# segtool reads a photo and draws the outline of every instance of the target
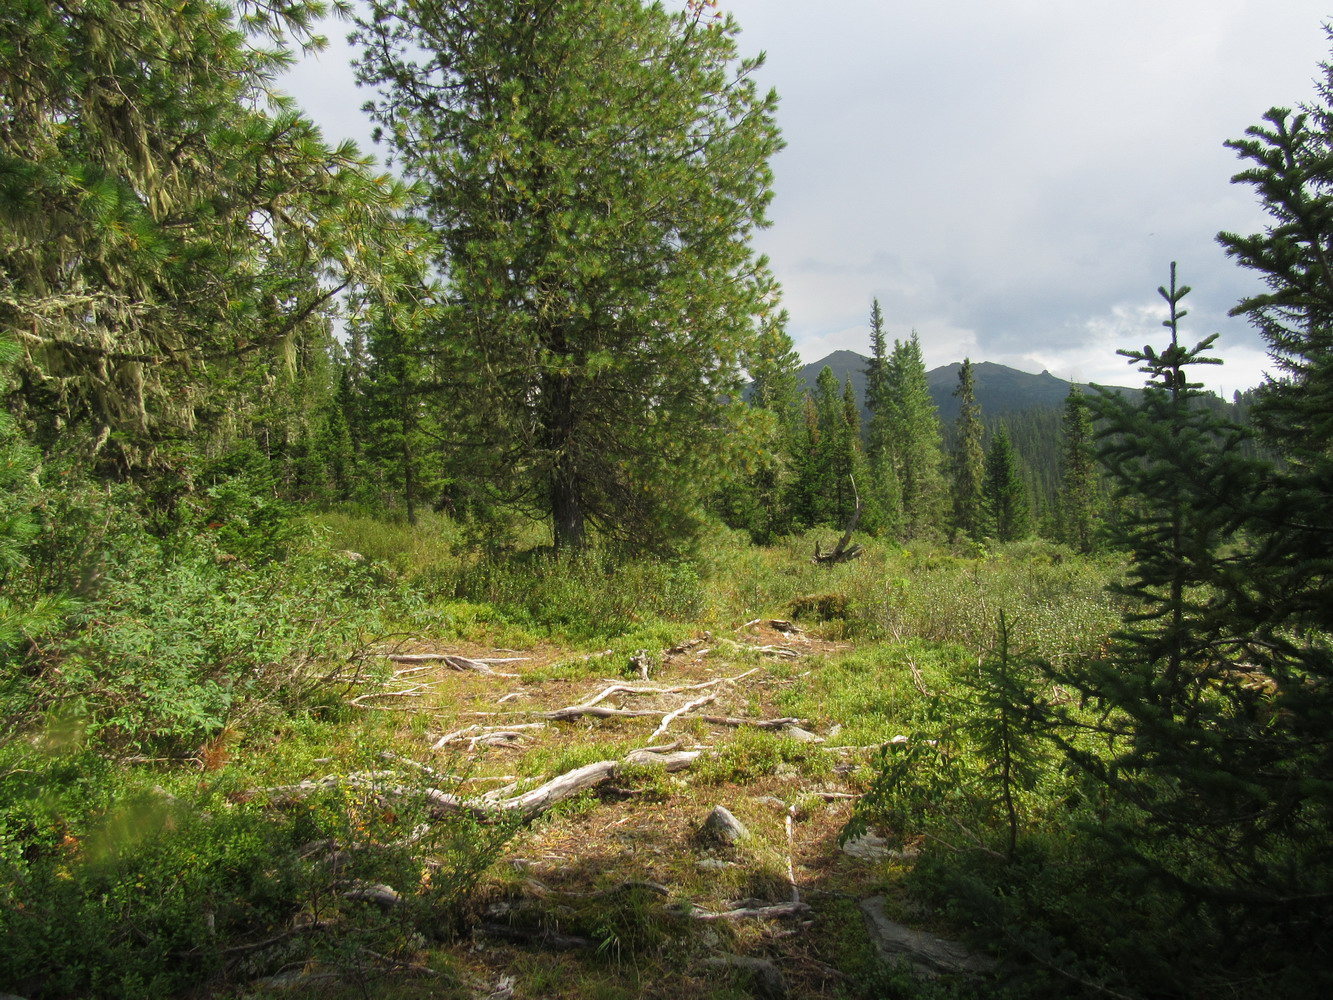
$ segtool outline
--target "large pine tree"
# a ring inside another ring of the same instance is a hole
[[[760,61],[738,59],[735,22],[694,1],[676,13],[635,0],[594,0],[516,5],[506,0],[374,0],[360,24],[362,81],[380,88],[371,110],[404,171],[427,186],[425,211],[441,240],[448,301],[436,334],[450,382],[438,401],[451,409],[455,447],[466,451],[469,472],[490,479],[515,503],[546,515],[558,550],[580,548],[590,526],[646,544],[663,543],[685,530],[699,500],[746,444],[747,409],[741,400],[742,368],[756,336],[777,315],[776,286],[748,242],[771,200],[769,159],[782,145],[774,120],[775,94],[760,92],[753,78]]]

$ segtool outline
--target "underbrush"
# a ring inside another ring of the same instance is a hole
[[[863,558],[836,566],[813,565],[814,532],[763,549],[716,528],[689,559],[637,558],[605,548],[557,561],[548,551],[506,552],[473,544],[465,528],[438,516],[411,527],[342,514],[300,519],[243,476],[194,495],[174,531],[154,533],[123,495],[72,490],[46,501],[46,535],[30,540],[24,573],[10,577],[8,595],[65,594],[71,601],[60,625],[9,647],[0,695],[0,980],[40,997],[161,997],[310,967],[369,976],[438,959],[440,942],[466,921],[470,894],[513,830],[431,815],[410,793],[322,779],[382,769],[380,753],[425,730],[385,713],[354,714],[343,696],[365,673],[359,653],[386,635],[510,647],[561,646],[565,656],[524,673],[528,682],[590,678],[709,630],[724,638],[754,619],[790,618],[811,637],[848,646],[792,663],[765,661],[772,703],[827,737],[823,745],[742,727],[688,772],[693,785],[847,781],[871,788],[859,817],[902,849],[887,874],[944,920],[1013,955],[1029,995],[1125,986],[1108,968],[1142,941],[1122,917],[1134,911],[1135,873],[1096,871],[1106,856],[1083,830],[1118,817],[1052,755],[1021,737],[1021,684],[1033,682],[1031,663],[1096,653],[1120,615],[1103,588],[1119,567],[1039,542],[957,552],[868,541]],[[628,897],[622,909],[590,910],[583,930],[616,963],[665,946],[658,926],[642,922],[643,901]],[[525,783],[625,751],[610,737],[535,748],[508,768]],[[875,972],[859,995],[926,996],[892,973]],[[1003,614],[1013,658],[997,680],[995,630]],[[674,795],[680,779],[654,774],[639,781],[661,799]],[[586,795],[555,810],[553,821],[598,806]],[[1081,911],[1115,930],[1099,943],[1077,917]],[[1139,912],[1164,920],[1165,898],[1144,894]],[[869,766],[844,748],[885,745]],[[376,902],[376,886],[393,886],[398,902]]]
[[[483,826],[461,814],[444,819],[429,812],[424,799],[398,789],[388,801],[378,790],[336,783],[304,790],[254,789],[235,771],[222,771],[200,781],[196,775],[123,769],[90,751],[12,742],[0,751],[0,980],[24,995],[48,998],[168,998],[306,967],[370,977],[386,976],[395,965],[412,965],[428,944],[446,940],[461,926],[469,895],[512,831],[499,825]]]

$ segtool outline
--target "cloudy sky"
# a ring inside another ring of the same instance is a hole
[[[1208,385],[1226,392],[1256,384],[1269,366],[1261,343],[1244,322],[1225,315],[1238,299],[1260,286],[1229,262],[1213,239],[1219,230],[1254,232],[1265,224],[1251,188],[1228,183],[1240,163],[1221,143],[1240,136],[1271,107],[1309,101],[1330,45],[1322,27],[1333,11],[1312,0],[948,0],[721,0],[741,25],[741,52],[768,54],[759,80],[780,93],[779,120],[789,147],[777,157],[773,226],[756,240],[783,285],[792,338],[807,362],[842,348],[867,353],[869,305],[878,296],[893,338],[919,333],[929,368],[970,357],[1086,381],[1137,384],[1138,378],[1115,348],[1162,342],[1160,297],[1172,259],[1193,291],[1186,301],[1185,340],[1219,332],[1224,367],[1209,371]],[[336,36],[328,52],[297,67],[285,84],[332,138],[368,136],[344,47]]]

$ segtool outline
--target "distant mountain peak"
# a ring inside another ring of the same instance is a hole
[[[1061,407],[1073,383],[1059,378],[1046,370],[1034,375],[995,362],[973,362],[977,399],[985,415],[993,417],[1028,409]],[[813,391],[820,372],[827,366],[841,383],[850,378],[864,411],[865,389],[865,370],[871,359],[852,350],[838,350],[804,367],[800,374],[808,390]],[[962,362],[954,362],[931,370],[926,374],[931,395],[938,409],[941,421],[949,422],[956,418],[960,403],[953,394]]]

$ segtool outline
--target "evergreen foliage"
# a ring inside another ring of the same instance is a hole
[[[935,407],[931,399],[918,337],[914,332],[908,341],[895,341],[885,370],[886,452],[900,488],[904,535],[912,539],[939,535],[943,530],[947,492],[942,472],[943,452],[940,426]]]
[[[873,300],[870,318],[871,338],[871,354],[865,369],[865,408],[869,415],[865,438],[866,472],[864,493],[874,512],[874,520],[879,530],[893,534],[899,533],[902,526],[902,497],[898,474],[895,469],[889,444],[892,408],[889,384],[889,358],[882,311],[877,298]]]
[[[45,450],[71,449],[120,473],[180,461],[179,440],[208,432],[223,439],[246,433],[247,402],[275,393],[274,370],[295,362],[302,339],[328,337],[325,315],[338,292],[360,279],[377,280],[380,259],[402,252],[404,240],[391,214],[405,200],[402,186],[375,174],[350,142],[329,149],[312,123],[270,90],[275,73],[290,62],[293,39],[312,48],[322,44],[309,25],[328,8],[319,0],[247,5],[239,21],[229,3],[77,0],[59,5],[21,0],[0,12],[0,114],[0,323],[18,334],[24,352],[16,394],[19,416]]]
[[[1006,428],[1002,424],[993,437],[986,456],[985,479],[982,485],[982,500],[983,524],[987,534],[1002,542],[1009,542],[1026,537],[1031,531],[1031,513],[1026,485],[1021,470],[1021,460],[1010,442]]]
[[[1244,430],[1197,402],[1203,394],[1186,370],[1192,365],[1217,363],[1206,355],[1215,335],[1190,348],[1179,341],[1180,302],[1190,289],[1176,284],[1174,264],[1169,285],[1159,290],[1169,307],[1170,344],[1161,350],[1121,351],[1149,377],[1138,406],[1107,392],[1095,398],[1103,456],[1122,513],[1113,528],[1113,540],[1132,554],[1128,578],[1118,589],[1131,607],[1106,656],[1054,675],[1104,709],[1094,726],[1064,718],[1054,735],[1068,754],[1121,808],[1097,832],[1121,859],[1185,906],[1193,921],[1184,946],[1205,951],[1176,957],[1182,976],[1200,975],[1199,958],[1225,965],[1237,958],[1226,951],[1239,934],[1247,941],[1249,968],[1273,968],[1312,945],[1311,932],[1327,909],[1329,867],[1317,857],[1328,826],[1320,806],[1322,750],[1308,743],[1307,720],[1288,713],[1286,691],[1303,687],[1310,675],[1282,670],[1245,593],[1255,551],[1234,550],[1235,529],[1255,494],[1257,466],[1243,455]],[[1077,734],[1091,731],[1101,737],[1100,751],[1091,751]]]
[[[1090,406],[1081,389],[1074,385],[1066,400],[1062,421],[1061,476],[1056,508],[1058,539],[1080,553],[1088,553],[1093,550],[1100,506],[1093,424]]]
[[[738,59],[734,20],[710,17],[702,3],[676,13],[635,0],[590,0],[516,8],[501,1],[377,0],[359,22],[360,80],[381,90],[370,109],[405,172],[428,186],[424,212],[439,235],[447,305],[435,330],[434,347],[447,373],[448,391],[436,398],[450,414],[451,445],[465,452],[463,468],[496,484],[513,504],[549,517],[557,550],[582,547],[588,526],[647,545],[666,545],[687,531],[700,498],[743,453],[751,421],[741,398],[741,370],[759,331],[776,317],[776,285],[748,243],[771,197],[769,159],[782,145],[773,117],[777,96],[760,92],[752,78],[761,61]]]
[[[975,540],[982,535],[983,506],[983,481],[985,473],[985,454],[982,441],[983,427],[975,394],[975,383],[970,359],[965,359],[959,371],[959,382],[955,394],[959,397],[960,407],[953,448],[952,474],[953,529]]]
[[[804,437],[804,394],[799,380],[800,360],[785,329],[785,312],[763,326],[747,358],[746,367],[751,379],[750,403],[767,422],[761,429],[763,436],[754,470],[737,469],[716,500],[717,509],[728,525],[747,530],[755,543],[766,544],[794,527],[795,512],[791,505],[796,465]]]

